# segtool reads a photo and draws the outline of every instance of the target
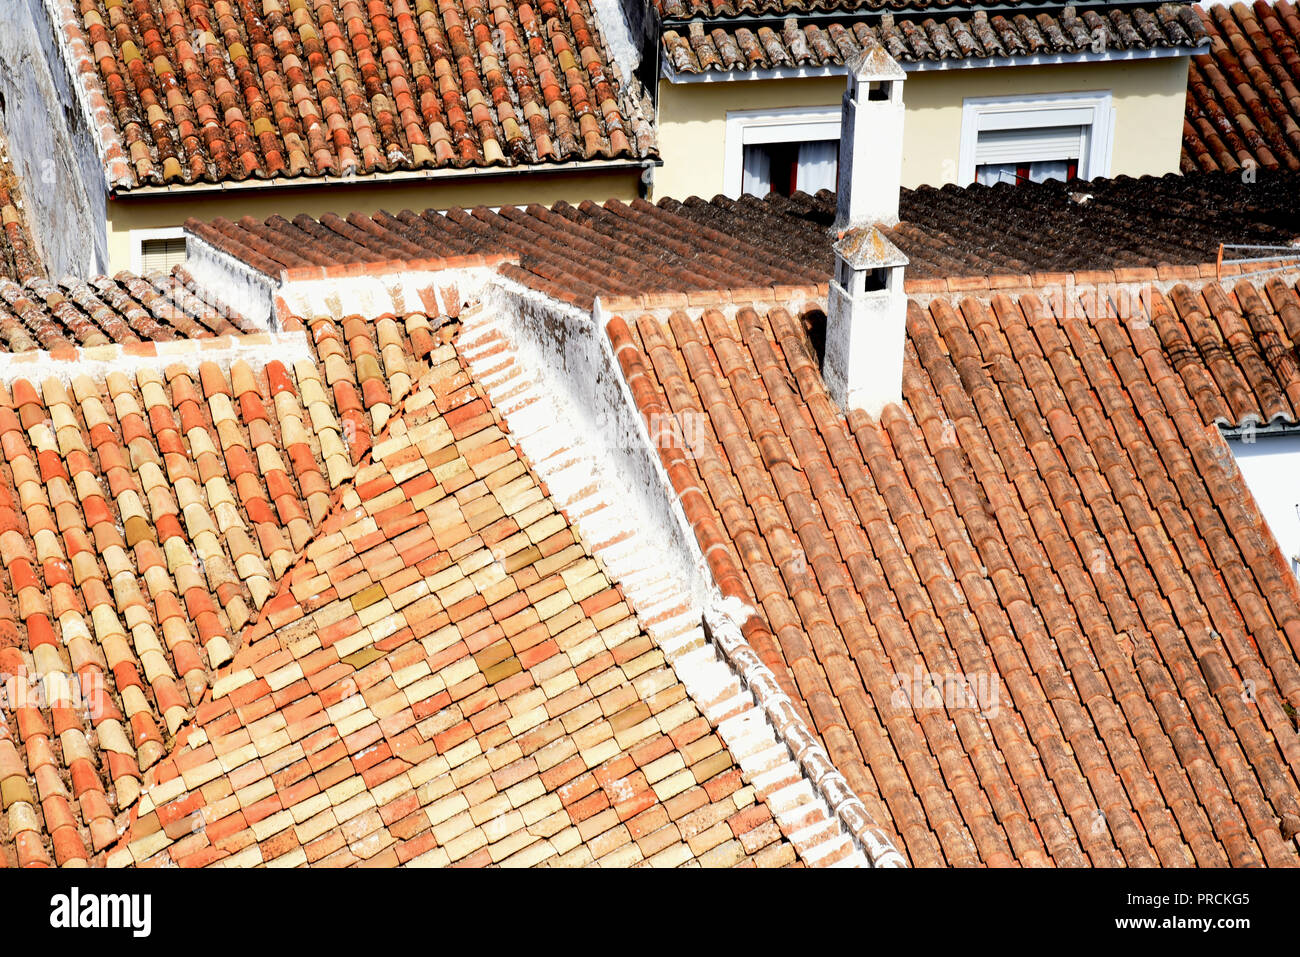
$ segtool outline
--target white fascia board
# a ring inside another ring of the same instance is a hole
[[[899,63],[906,73],[966,69],[978,69],[1162,59],[1178,57],[1189,57],[1204,50],[1200,48],[1177,47],[1140,50],[1052,54],[983,58],[953,58],[935,61],[916,61]],[[840,65],[790,67],[744,71],[708,71],[701,73],[676,73],[665,58],[662,67],[662,77],[675,84],[708,83],[844,76],[847,67]]]

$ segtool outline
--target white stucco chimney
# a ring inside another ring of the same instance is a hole
[[[905,73],[878,44],[870,46],[849,62],[848,87],[843,100],[833,278],[830,284],[822,373],[831,396],[846,413],[855,408],[877,418],[887,403],[900,401],[906,316],[902,269],[909,261],[878,228],[898,223],[903,127],[902,85]]]
[[[906,318],[906,299],[903,288],[903,268],[909,260],[874,225],[850,229],[834,244],[835,272],[830,285],[822,370],[829,393],[845,412],[858,408],[875,419],[887,404],[900,401]]]
[[[894,225],[898,220],[903,144],[903,87],[905,73],[880,45],[873,43],[848,61],[848,86],[843,98],[839,158],[837,215],[834,229],[840,234],[850,227],[877,224]]]

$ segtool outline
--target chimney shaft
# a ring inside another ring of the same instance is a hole
[[[850,59],[848,66],[848,87],[843,98],[839,160],[837,214],[835,228],[838,235],[848,228],[879,223],[892,226],[898,221],[899,193],[901,182],[903,107],[902,91],[905,73],[881,46],[873,44]]]
[[[848,88],[843,99],[835,246],[835,273],[830,284],[823,366],[823,376],[831,395],[846,413],[855,408],[877,418],[887,404],[900,401],[906,318],[903,269],[908,260],[886,237],[877,226],[894,226],[898,221],[903,127],[902,70],[877,43],[849,61]]]
[[[851,229],[835,245],[835,273],[830,284],[822,375],[831,396],[846,413],[856,408],[876,419],[887,404],[900,401],[906,317],[903,269],[908,260],[875,226]]]

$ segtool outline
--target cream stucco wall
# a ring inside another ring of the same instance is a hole
[[[1015,94],[1029,96],[1044,93],[1110,91],[1116,118],[1110,175],[1161,174],[1178,170],[1186,90],[1187,58],[1173,58],[1080,64],[911,71],[904,84],[905,116],[903,186],[956,182],[964,98]],[[659,136],[663,167],[654,171],[653,197],[712,196],[724,190],[725,118],[728,110],[767,109],[816,106],[838,108],[845,88],[844,76],[818,78],[679,84],[660,81]]]
[[[289,219],[301,213],[316,217],[330,211],[343,216],[353,211],[369,214],[381,209],[395,213],[406,208],[418,210],[462,207],[543,204],[565,201],[576,204],[585,200],[632,199],[638,195],[640,169],[627,169],[601,173],[522,175],[417,182],[357,183],[305,188],[239,189],[203,194],[183,189],[147,197],[139,195],[109,200],[107,230],[110,273],[131,268],[132,230],[149,230],[181,226],[190,216],[207,221],[221,216],[234,221],[247,215],[262,220],[277,213]]]

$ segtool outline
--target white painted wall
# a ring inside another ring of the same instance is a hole
[[[80,109],[55,44],[54,32],[40,0],[0,0],[0,123],[4,127],[28,225],[49,274],[56,277],[66,273],[87,276],[108,270],[105,178],[92,130]]]
[[[1300,496],[1300,434],[1277,436],[1257,435],[1252,443],[1235,438],[1228,443],[1234,455],[1237,466],[1293,571],[1300,571]]]

